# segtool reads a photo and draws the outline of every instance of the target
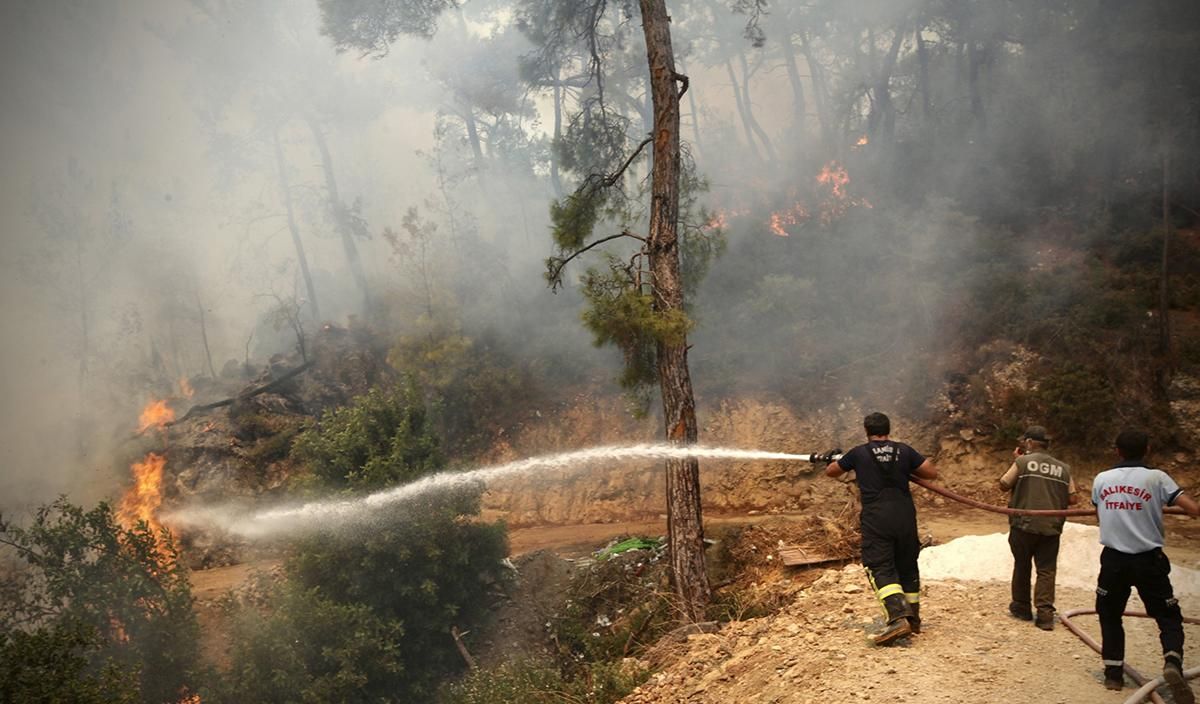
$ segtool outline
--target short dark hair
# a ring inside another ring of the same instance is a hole
[[[866,416],[863,422],[865,430],[868,436],[883,436],[890,435],[890,420],[888,416],[879,412],[873,412]]]
[[[1115,441],[1115,445],[1122,458],[1126,460],[1140,460],[1145,456],[1148,450],[1149,442],[1148,434],[1142,430],[1132,429],[1127,429],[1120,432]]]

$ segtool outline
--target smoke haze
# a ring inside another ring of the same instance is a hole
[[[398,335],[444,325],[497,336],[505,348],[538,364],[550,383],[606,383],[618,374],[619,354],[594,348],[579,321],[578,273],[594,261],[572,266],[566,290],[553,295],[542,277],[550,250],[548,204],[579,178],[552,158],[555,106],[550,90],[526,83],[520,60],[535,49],[517,21],[540,3],[468,2],[441,17],[432,39],[401,37],[381,56],[334,52],[316,3],[258,0],[78,2],[44,0],[0,5],[1,257],[0,510],[22,510],[62,492],[84,500],[111,495],[122,479],[125,446],[146,401],[178,393],[178,380],[233,373],[295,346],[278,313],[289,302],[343,327],[362,319]],[[1165,60],[1151,49],[1155,17],[1087,1],[1049,10],[1034,2],[996,3],[967,12],[970,3],[860,0],[813,12],[776,2],[759,19],[714,0],[671,3],[676,53],[690,80],[682,131],[699,175],[709,180],[690,217],[699,237],[723,228],[728,249],[713,263],[694,300],[693,368],[701,406],[738,393],[772,393],[810,409],[840,402],[919,410],[954,364],[978,364],[970,350],[1004,330],[977,330],[998,313],[976,305],[979,288],[1046,260],[1047,208],[1103,224],[1097,231],[1149,226],[1154,213],[1131,202],[1158,188],[1160,155],[1167,142],[1178,155],[1182,195],[1196,194],[1194,87],[1200,58]],[[626,18],[609,29],[626,34],[609,53],[612,93],[623,97],[634,144],[647,130],[640,27]],[[1062,310],[1087,291],[1086,265],[1055,272],[1055,288],[1011,303],[1011,315]],[[1170,11],[1182,38],[1196,29],[1196,11],[1176,2]],[[301,239],[313,288],[305,280],[293,238]],[[1164,124],[1164,102],[1181,108]],[[1126,42],[1104,27],[1126,26]]]

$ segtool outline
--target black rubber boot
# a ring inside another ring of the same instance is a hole
[[[911,615],[908,618],[910,629],[912,634],[920,634],[921,630],[920,605],[919,603],[910,603],[909,607]]]
[[[888,619],[887,627],[873,639],[876,645],[889,645],[900,639],[909,636],[912,632],[909,622],[909,618],[912,614],[906,599],[903,594],[893,594],[884,598],[883,603]]]
[[[1122,666],[1105,666],[1104,673],[1104,683],[1107,690],[1120,691],[1124,685],[1124,672]]]
[[[1019,604],[1016,602],[1011,602],[1009,606],[1009,613],[1014,617],[1019,619],[1028,621],[1033,620],[1032,608],[1027,604]]]

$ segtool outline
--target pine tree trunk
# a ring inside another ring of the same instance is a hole
[[[205,309],[199,295],[198,286],[194,291],[195,301],[197,309],[199,326],[208,370],[211,378],[215,380],[217,377],[213,363],[207,332]]]
[[[690,123],[693,136],[691,144],[692,153],[699,161],[703,153],[703,148],[699,126],[699,116],[696,102],[694,92],[689,91],[687,95],[689,102],[689,111]],[[679,72],[687,74],[687,69],[680,60],[676,65]]]
[[[654,285],[654,307],[660,313],[680,310],[684,307],[678,243],[680,152],[680,118],[678,85],[665,0],[640,0],[648,60],[655,121],[653,136],[652,195],[647,248],[649,252]],[[684,460],[669,460],[666,464],[666,483],[668,518],[668,537],[673,588],[687,617],[693,621],[701,619],[711,596],[705,565],[699,481],[699,463],[694,457]],[[674,445],[693,445],[698,438],[694,398],[688,366],[686,338],[660,343],[657,348],[657,364],[667,440]]]
[[[761,162],[762,157],[758,149],[757,144],[743,101],[743,95],[731,61],[727,59],[725,64],[735,99],[735,102],[751,154],[756,161]]]
[[[1170,212],[1170,148],[1168,144],[1164,149],[1162,157],[1162,210],[1163,232],[1159,289],[1159,349],[1163,357],[1168,376],[1172,370],[1171,349],[1171,335],[1169,315],[1170,299],[1169,274],[1171,225]]]
[[[362,311],[365,316],[371,313],[371,296],[366,276],[354,238],[354,234],[347,220],[348,214],[340,197],[333,167],[331,154],[326,140],[320,127],[312,116],[306,116],[305,120],[310,129],[321,157],[323,173],[329,198],[329,207],[341,240],[349,268],[362,297],[363,303]]]
[[[564,194],[559,168],[559,145],[561,141],[562,131],[563,91],[560,78],[560,68],[556,66],[553,77],[553,104],[554,108],[553,141],[550,151],[550,164],[551,182],[555,198],[560,200]]]
[[[744,52],[739,52],[738,56],[742,73],[742,84],[743,102],[745,110],[745,115],[751,128],[762,144],[770,162],[776,162],[776,154],[770,138],[754,116],[750,90],[750,85],[752,74],[749,68]]]
[[[932,101],[929,74],[929,57],[922,34],[923,28],[919,21],[915,34],[915,39],[919,70],[918,82],[922,105],[922,115],[924,123],[927,127],[932,122]]]
[[[808,66],[821,133],[822,142],[826,145],[834,144],[832,117],[830,113],[828,90],[824,79],[823,68],[816,58],[806,32],[801,34],[801,49]]]
[[[286,168],[278,131],[273,133],[273,140],[278,172],[278,178],[281,191],[281,197],[285,207],[287,223],[301,272],[311,304],[312,319],[316,321],[320,320],[319,306],[306,255],[295,218]]]
[[[780,41],[792,93],[793,117],[793,128],[803,133],[805,126],[806,103],[802,80],[790,32]]]

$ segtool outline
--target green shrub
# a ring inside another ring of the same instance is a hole
[[[501,563],[508,550],[504,525],[478,523],[482,486],[468,481],[440,491],[424,493],[353,522],[296,538],[285,565],[286,583],[272,594],[264,610],[251,606],[235,609],[237,625],[233,635],[234,666],[217,688],[228,701],[301,702],[352,701],[431,701],[442,681],[465,666],[449,633],[452,626],[467,630],[479,627],[487,614],[490,590],[508,573]],[[313,489],[336,489],[348,497],[418,479],[444,469],[439,445],[420,395],[412,387],[404,391],[373,390],[349,406],[331,412],[297,438],[291,456],[309,469]]]
[[[71,702],[75,704],[133,704],[140,701],[136,671],[120,669],[110,660],[98,667],[93,664],[103,647],[95,630],[81,624],[65,621],[31,631],[13,630],[0,636],[0,702]]]
[[[112,701],[138,700],[150,704],[178,701],[193,687],[198,658],[198,631],[186,566],[179,563],[173,539],[165,531],[157,536],[143,523],[130,530],[117,525],[112,509],[104,502],[88,512],[61,499],[38,510],[29,528],[0,523],[3,540],[21,561],[0,585],[0,664],[0,691],[7,692],[3,701],[82,701],[110,696]],[[79,692],[78,697],[54,698],[52,692]]]
[[[625,697],[645,679],[645,671],[614,662],[590,663],[584,667],[584,672],[567,680],[555,666],[531,662],[507,663],[495,669],[475,671],[461,681],[447,687],[440,698],[441,704],[560,704],[567,702],[582,704],[611,704]]]
[[[435,328],[425,332],[402,337],[389,354],[389,364],[413,380],[429,404],[433,424],[451,452],[458,457],[468,457],[489,448],[501,427],[526,415],[536,393],[531,375],[492,337],[471,338],[451,330]]]
[[[364,605],[340,604],[321,595],[318,589],[306,590],[291,582],[281,585],[271,596],[270,608],[264,611],[253,605],[238,604],[231,607],[230,654],[231,666],[207,698],[220,702],[375,702],[396,701],[395,697],[403,693],[407,672],[399,644],[404,641],[404,628],[399,622],[381,617]]]
[[[307,467],[320,484],[333,488],[371,490],[415,479],[442,468],[443,461],[437,438],[432,434],[425,405],[413,388],[405,390],[373,389],[350,405],[327,412],[317,426],[296,437],[291,456]]]
[[[1113,388],[1106,378],[1093,370],[1075,362],[1065,362],[1039,380],[1039,385],[1034,397],[1043,410],[1044,424],[1056,429],[1060,439],[1085,443],[1100,443],[1109,441],[1114,434],[1112,420],[1116,398]]]

